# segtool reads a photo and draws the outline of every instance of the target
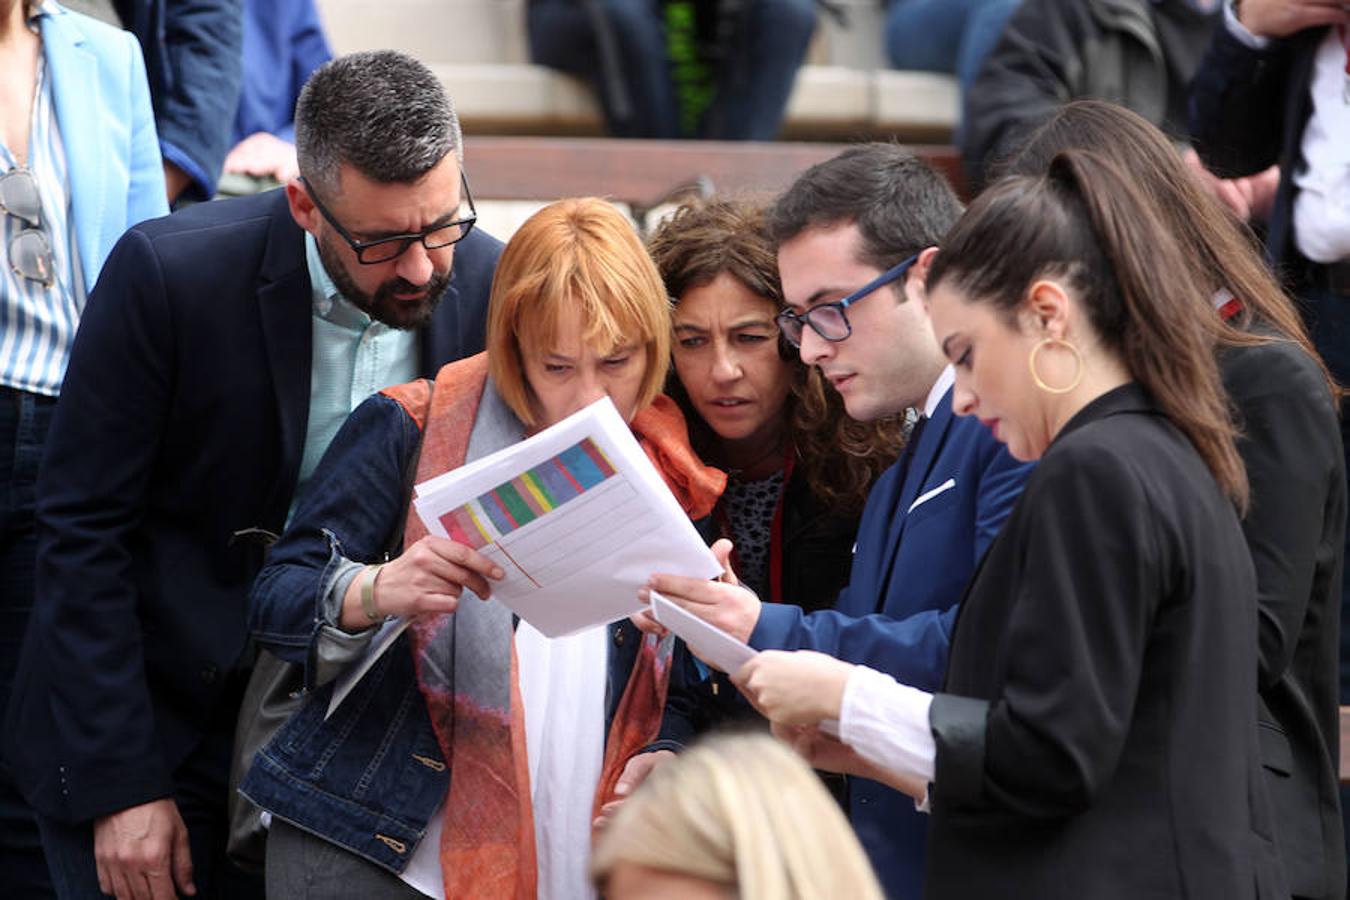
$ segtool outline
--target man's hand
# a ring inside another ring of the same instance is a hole
[[[771,651],[762,651],[733,675],[733,681],[761,714],[773,722],[785,725],[816,725],[824,719],[839,719],[846,685],[855,666],[815,651]]]
[[[723,573],[716,581],[662,574],[653,575],[648,584],[648,589],[655,590],[686,610],[743,642],[747,642],[758,620],[762,603],[754,592],[740,585],[730,565],[730,555],[734,547],[729,540],[720,539],[710,548],[723,567]],[[657,624],[644,614],[639,614],[633,618],[634,624],[645,631],[655,631],[651,626]],[[649,596],[645,589],[638,594],[645,601]]]
[[[231,149],[224,162],[224,172],[260,177],[270,177],[284,185],[299,174],[296,149],[294,145],[268,132],[257,132],[243,139]]]
[[[187,830],[174,801],[166,798],[125,809],[94,821],[94,851],[100,890],[121,900],[175,900],[178,891],[189,896],[196,894]]]
[[[1241,0],[1237,7],[1239,21],[1251,33],[1260,37],[1273,38],[1283,38],[1309,28],[1350,23],[1350,12],[1342,0]]]
[[[659,750],[634,756],[629,760],[615,785],[614,798],[601,807],[599,814],[593,822],[593,828],[600,829],[608,825],[621,805],[656,768],[675,758],[675,754],[668,750]]]
[[[1193,149],[1188,148],[1183,155],[1183,159],[1213,196],[1229,209],[1242,221],[1264,221],[1269,217],[1278,185],[1280,173],[1278,165],[1250,176],[1232,179],[1222,179],[1210,172]]]

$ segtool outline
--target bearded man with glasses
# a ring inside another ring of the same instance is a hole
[[[655,576],[654,589],[759,650],[814,650],[870,667],[925,690],[937,690],[945,672],[950,635],[963,589],[1018,497],[1031,467],[1014,460],[981,421],[952,414],[952,375],[928,321],[923,284],[940,240],[962,214],[951,186],[910,152],[893,144],[858,145],[806,172],[769,208],[768,229],[775,244],[786,307],[776,320],[805,363],[816,366],[839,393],[850,416],[865,422],[910,411],[918,415],[903,453],[872,487],[860,523],[849,582],[830,608],[808,613],[793,604],[763,603],[742,585]],[[921,897],[926,821],[906,795],[871,780],[848,778],[849,816],[889,897]],[[880,722],[880,710],[872,710],[870,721]]]
[[[324,450],[350,410],[378,389],[434,373],[442,364],[483,350],[487,294],[501,244],[475,228],[456,115],[439,82],[425,66],[400,53],[381,51],[339,57],[313,73],[296,107],[296,140],[301,177],[271,194],[199,205],[130,230],[113,249],[79,330],[38,487],[37,597],[3,734],[6,752],[37,815],[58,896],[175,897],[177,892],[247,898],[262,887],[241,877],[226,860],[226,807],[232,738],[252,655],[246,637],[246,596],[264,556],[261,536],[279,533]]]

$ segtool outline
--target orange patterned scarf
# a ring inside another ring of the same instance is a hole
[[[411,625],[416,670],[440,747],[452,771],[440,852],[445,891],[448,898],[534,898],[537,878],[534,829],[518,668],[510,613],[498,604],[463,604],[455,614],[420,619]],[[416,478],[417,484],[463,464],[488,373],[485,353],[441,368],[433,388],[424,380],[386,390],[423,429],[423,443]],[[644,639],[610,727],[594,810],[608,800],[627,760],[656,738],[665,703],[672,638]],[[661,397],[633,418],[630,427],[684,509],[693,519],[708,516],[725,486],[725,474],[702,464],[690,448],[684,419],[672,400]],[[404,545],[414,543],[428,532],[412,509],[408,511]]]

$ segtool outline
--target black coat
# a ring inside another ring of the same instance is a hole
[[[1252,488],[1251,507],[1242,524],[1257,573],[1261,749],[1280,853],[1293,895],[1308,898],[1343,898],[1345,893],[1346,870],[1337,776],[1339,726],[1337,684],[1343,552],[1347,497],[1343,452],[1335,406],[1319,367],[1303,350],[1288,341],[1275,341],[1264,345],[1226,349],[1220,366],[1225,386],[1238,413],[1243,434],[1238,444]]]
[[[234,537],[247,528],[281,532],[296,484],[306,433],[311,380],[312,300],[303,237],[280,190],[254,197],[204,204],[131,228],[113,248],[84,312],[51,428],[37,490],[38,547],[35,602],[4,727],[4,750],[31,805],[51,817],[79,823],[174,793],[171,774],[221,711],[225,689],[246,645],[246,596],[262,560],[257,545]],[[456,248],[452,280],[422,340],[420,368],[429,375],[445,362],[483,349],[482,319],[500,242],[476,231]]]
[[[1215,898],[1289,897],[1275,854],[1262,780],[1256,721],[1257,621],[1254,569],[1235,513],[1189,441],[1156,408],[1139,385],[1126,385],[1095,400],[1068,423],[1043,457],[960,605],[944,692],[935,696],[930,715],[937,747],[925,896],[933,898]]]

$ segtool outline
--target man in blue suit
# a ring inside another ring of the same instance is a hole
[[[681,585],[679,600],[696,613],[758,649],[815,650],[878,669],[924,690],[937,690],[944,674],[955,608],[978,563],[1019,496],[1030,466],[1015,461],[978,420],[952,415],[951,376],[926,315],[923,284],[937,245],[962,211],[947,182],[908,151],[890,144],[869,144],[853,148],[806,171],[775,204],[768,217],[787,307],[778,320],[787,338],[799,346],[803,362],[819,367],[841,396],[851,418],[868,421],[914,409],[919,415],[904,453],[872,488],[861,520],[850,579],[832,609],[810,613],[790,604],[762,604],[750,591],[712,582]],[[889,896],[920,897],[926,819],[906,796],[867,779],[849,779],[849,816]]]
[[[501,243],[472,228],[473,206],[462,169],[459,124],[439,82],[425,66],[401,54],[383,50],[335,59],[313,75],[298,103],[297,142],[302,177],[267,195],[201,205],[134,227],[116,244],[85,310],[51,428],[38,484],[36,597],[3,730],[4,748],[38,821],[58,897],[173,897],[194,887],[208,896],[247,897],[249,888],[231,884],[224,858],[227,785],[235,720],[252,657],[247,648],[246,597],[263,557],[258,535],[281,532],[295,498],[349,410],[375,390],[435,372],[442,363],[481,351],[488,292]]]

